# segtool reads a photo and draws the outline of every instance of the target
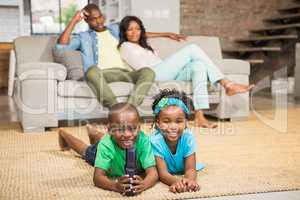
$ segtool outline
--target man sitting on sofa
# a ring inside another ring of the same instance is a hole
[[[123,61],[117,48],[118,43],[119,29],[118,24],[113,24],[108,26],[104,26],[104,22],[105,20],[98,6],[94,4],[89,4],[82,10],[76,12],[72,19],[58,39],[56,48],[63,48],[67,50],[78,50],[81,52],[85,76],[88,82],[96,91],[98,100],[104,107],[110,107],[117,102],[116,98],[108,84],[112,82],[133,82],[135,85],[128,101],[130,103],[137,106],[141,104],[144,98],[147,94],[155,78],[155,74],[150,68],[146,67],[136,71],[126,64]],[[88,23],[90,30],[78,34],[71,38],[71,34],[76,24],[84,19],[86,23]],[[185,36],[172,33],[147,33],[147,37],[167,37],[176,40],[180,40],[185,38]]]

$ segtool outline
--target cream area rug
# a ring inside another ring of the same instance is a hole
[[[198,173],[198,181],[201,186],[201,191],[191,193],[173,194],[168,191],[168,186],[158,182],[154,187],[131,199],[180,199],[210,197],[277,191],[300,190],[300,128],[299,117],[300,109],[289,110],[288,125],[288,133],[280,133],[259,120],[253,115],[245,122],[225,122],[219,123],[219,128],[212,130],[194,130],[197,138],[198,145],[197,160],[205,164],[205,169]],[[93,168],[72,151],[64,152],[59,150],[57,134],[56,129],[45,133],[23,134],[19,124],[12,124],[0,125],[0,199],[8,199],[12,200],[21,199],[27,200],[36,199],[127,199],[117,193],[103,190],[93,186]],[[85,127],[68,127],[67,130],[87,142],[88,140]],[[149,123],[142,127],[149,132]]]

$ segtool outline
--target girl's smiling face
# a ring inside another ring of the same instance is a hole
[[[177,142],[182,134],[186,126],[186,117],[184,111],[178,106],[167,106],[160,111],[157,122],[157,125],[160,130],[163,134],[168,144],[172,144],[176,143],[177,145]]]

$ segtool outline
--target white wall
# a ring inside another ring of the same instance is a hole
[[[132,0],[131,5],[132,14],[137,16],[141,18],[144,24],[147,31],[160,32],[171,32],[180,33],[180,0],[164,0],[156,1],[144,0]]]

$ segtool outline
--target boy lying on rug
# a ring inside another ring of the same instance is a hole
[[[109,134],[101,134],[93,135],[92,127],[88,127],[90,141],[91,145],[89,146],[65,131],[61,129],[59,131],[59,144],[63,151],[71,148],[81,155],[87,162],[95,167],[94,176],[93,180],[95,185],[103,189],[110,190],[124,194],[133,192],[134,196],[151,187],[157,182],[158,178],[157,171],[155,167],[155,160],[153,155],[149,138],[140,128],[139,122],[140,118],[137,109],[129,103],[118,103],[113,105],[110,109],[108,117],[108,130]],[[138,175],[134,175],[131,179],[128,174],[125,174],[125,150],[133,147],[135,145],[136,157],[136,162],[138,174],[146,173],[144,178]],[[109,178],[110,177],[118,177],[116,181]]]
[[[196,170],[201,170],[204,166],[199,163],[196,164],[196,141],[191,131],[187,127],[187,118],[190,113],[190,109],[194,109],[192,100],[183,92],[176,91],[175,89],[171,90],[165,89],[160,92],[155,98],[152,108],[155,118],[155,129],[150,138],[156,161],[159,177],[162,182],[170,186],[170,191],[176,193],[198,191],[200,187],[196,180],[197,180],[197,175]],[[183,178],[177,178],[174,174],[184,174]]]
[[[196,170],[203,169],[202,165],[196,162],[196,141],[190,130],[186,127],[187,121],[187,117],[193,107],[193,103],[191,99],[187,97],[185,93],[181,93],[175,90],[164,89],[156,97],[153,103],[152,107],[155,118],[155,129],[150,138],[157,166],[159,177],[162,182],[170,186],[170,191],[176,193],[197,191],[200,190],[200,185],[196,182],[197,176]],[[91,145],[89,147],[80,140],[74,137],[60,128],[59,135],[59,143],[62,150],[74,149],[78,153],[90,164],[95,166],[94,182],[96,186],[106,189],[123,193],[127,191],[129,180],[128,176],[124,175],[124,164],[125,166],[124,155],[122,162],[118,162],[114,161],[114,153],[109,153],[113,150],[104,145],[108,142],[101,142],[110,139],[110,143],[115,140],[119,147],[125,149],[132,145],[131,142],[126,142],[119,137],[116,137],[115,130],[112,126],[112,122],[117,123],[117,130],[121,123],[136,124],[136,131],[139,131],[138,120],[134,123],[127,116],[127,110],[122,110],[122,112],[114,113],[117,119],[112,118],[112,114],[109,114],[109,123],[108,128],[111,136],[98,132],[96,127],[87,126]],[[140,158],[147,175],[144,180],[138,176],[132,182],[138,186],[133,186],[137,194],[154,185],[157,179],[157,171],[153,167],[154,160],[152,152],[149,149],[149,144],[147,136],[141,131],[138,138],[143,137],[145,142],[144,149],[144,155]],[[121,176],[117,182],[110,181],[105,175],[107,167],[101,167],[102,157],[107,158],[119,164],[117,169],[118,173],[110,174],[116,176]],[[184,174],[183,178],[176,178],[176,174]],[[116,132],[124,132],[124,130],[119,130]],[[139,115],[132,105],[135,111],[137,116]],[[113,113],[114,109],[109,113]],[[97,150],[97,145],[99,143]]]

